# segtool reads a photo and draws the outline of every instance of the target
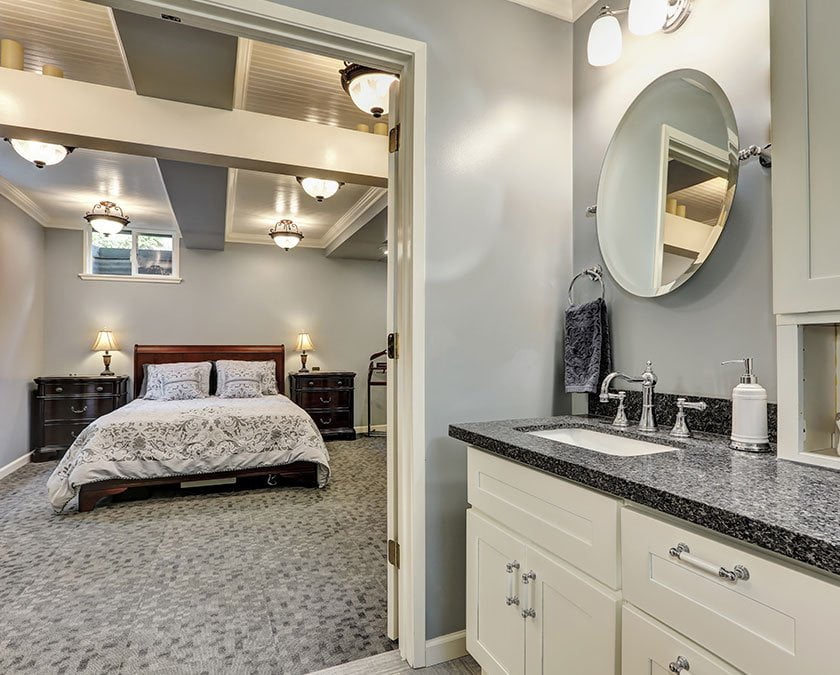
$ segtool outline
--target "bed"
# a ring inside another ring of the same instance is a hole
[[[224,360],[275,361],[278,386],[284,386],[284,346],[154,346],[136,345],[134,355],[134,401],[94,421],[78,437],[62,458],[48,481],[49,500],[56,511],[63,512],[76,496],[80,513],[92,510],[101,498],[125,492],[131,488],[180,483],[184,484],[243,477],[265,476],[270,485],[281,481],[323,487],[329,479],[329,455],[317,427],[308,414],[283,395],[244,399],[224,399],[216,397],[179,401],[156,401],[139,398],[145,366],[154,364]],[[215,367],[211,373],[210,391],[215,392]]]

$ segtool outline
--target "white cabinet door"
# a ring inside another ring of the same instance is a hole
[[[838,147],[837,119],[840,114],[840,90],[837,86],[836,28],[840,20],[840,3],[824,0],[771,0],[772,117],[773,121],[773,197],[774,309],[777,315],[840,309],[840,230],[837,226],[837,186],[840,181],[840,167],[836,160]]]
[[[618,617],[620,609],[620,594],[609,589],[548,554],[529,547],[526,556],[527,568],[522,571],[529,579],[528,584],[523,584],[521,602],[525,612],[532,615],[525,618],[526,632],[526,674],[531,675],[610,675],[618,672]]]
[[[525,565],[526,548],[523,542],[501,526],[481,515],[474,509],[469,509],[467,516],[467,649],[488,675],[522,675],[525,665],[525,627],[521,612],[521,570]]]

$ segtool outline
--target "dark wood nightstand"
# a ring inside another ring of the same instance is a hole
[[[73,442],[77,435],[93,420],[126,404],[128,376],[107,377],[99,376],[36,377],[35,403],[33,407],[34,449],[32,455],[32,462],[45,461],[60,457]]]
[[[289,375],[291,400],[305,410],[314,420],[325,440],[356,440],[356,434],[354,424],[354,379],[356,374],[352,372],[330,372],[319,371],[307,373],[294,373]]]

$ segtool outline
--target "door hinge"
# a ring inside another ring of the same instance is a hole
[[[401,129],[400,124],[396,124],[389,132],[389,153],[393,153],[397,152],[400,148],[400,133]]]
[[[399,356],[399,341],[398,334],[394,333],[389,333],[387,337],[387,357],[390,359],[397,359]]]
[[[398,570],[400,567],[400,547],[398,543],[394,540],[388,540],[388,560],[389,564],[394,565]]]

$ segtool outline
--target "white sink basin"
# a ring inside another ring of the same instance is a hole
[[[581,428],[560,428],[558,429],[542,430],[527,432],[532,435],[610,455],[630,457],[675,451],[675,448],[632,438],[603,433],[589,429]]]

